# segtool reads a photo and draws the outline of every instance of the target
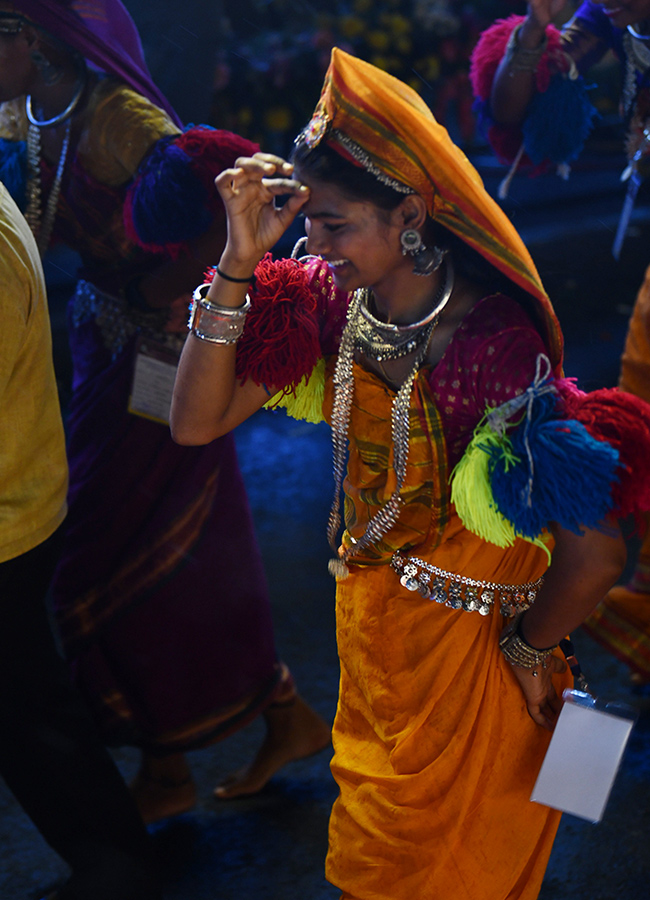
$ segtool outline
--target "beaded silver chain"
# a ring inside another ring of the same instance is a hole
[[[404,503],[401,493],[405,478],[409,453],[410,415],[410,399],[414,383],[420,367],[426,356],[431,336],[439,320],[436,316],[426,327],[426,340],[416,356],[412,369],[395,396],[391,411],[391,436],[393,448],[396,487],[388,501],[369,520],[363,535],[328,563],[329,573],[336,577],[344,578],[350,573],[346,563],[350,556],[377,542],[395,525]],[[350,416],[354,389],[353,365],[356,339],[361,312],[362,290],[357,290],[349,305],[346,325],[342,337],[333,380],[335,389],[332,417],[333,468],[335,486],[333,501],[328,521],[327,535],[330,546],[336,551],[336,538],[341,523],[340,496],[344,476]],[[450,295],[453,288],[453,270],[449,269],[445,290]]]
[[[48,198],[44,215],[42,215],[41,166],[41,144],[39,128],[30,124],[28,129],[27,144],[28,166],[27,203],[25,217],[36,240],[40,254],[44,254],[49,244],[54,224],[60,194],[62,178],[68,151],[72,119],[68,118],[56,172],[54,180]]]
[[[650,66],[650,46],[637,35],[628,29],[623,36],[623,40],[626,63],[622,96],[622,103],[623,111],[626,115],[630,111],[637,92],[637,72],[643,73],[647,71]]]

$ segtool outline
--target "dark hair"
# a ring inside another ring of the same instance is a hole
[[[388,211],[395,209],[404,199],[405,194],[380,181],[377,177],[362,167],[352,163],[323,141],[315,147],[311,148],[303,141],[295,144],[290,159],[297,169],[318,181],[332,184],[353,200],[370,202],[382,209]]]
[[[346,159],[324,141],[311,148],[302,140],[295,144],[290,158],[298,172],[311,177],[315,180],[333,185],[352,200],[373,203],[380,209],[388,212],[398,207],[406,195],[381,181],[372,173]],[[456,269],[462,275],[482,288],[486,294],[502,293],[517,301],[524,309],[542,336],[546,336],[547,330],[541,317],[538,305],[530,294],[516,284],[458,236],[430,217],[425,230],[429,240],[442,247],[449,249]]]
[[[381,181],[372,173],[348,160],[324,141],[311,148],[303,141],[295,144],[291,156],[291,161],[299,172],[318,181],[334,185],[352,200],[371,202],[383,210],[390,211],[398,207],[406,195]],[[466,277],[491,292],[502,292],[519,300],[528,308],[531,304],[524,300],[524,292],[479,253],[446,228],[429,217],[426,229],[429,239],[450,250],[456,269]]]

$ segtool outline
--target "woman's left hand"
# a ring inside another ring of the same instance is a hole
[[[547,660],[546,669],[540,665],[534,670],[528,669],[514,665],[510,666],[522,689],[529,714],[535,722],[548,730],[553,730],[562,706],[562,700],[558,696],[553,683],[552,676],[557,673],[563,673],[567,667],[566,662],[558,656],[552,655]],[[537,676],[533,675],[533,671],[537,671]]]

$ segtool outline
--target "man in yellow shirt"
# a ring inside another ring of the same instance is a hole
[[[160,895],[151,870],[148,837],[124,782],[94,729],[80,697],[70,684],[66,665],[58,654],[46,611],[45,598],[58,553],[58,529],[66,514],[67,469],[64,438],[52,360],[50,325],[40,256],[30,229],[4,187],[0,183],[0,720],[4,724],[0,741],[0,774],[48,843],[73,869],[69,881],[50,898],[59,900],[154,900]]]

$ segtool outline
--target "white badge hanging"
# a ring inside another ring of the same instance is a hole
[[[161,343],[141,338],[136,348],[135,366],[128,409],[130,413],[168,425],[173,391],[179,356]]]
[[[601,702],[586,692],[566,689],[563,694],[564,703],[536,783],[531,796],[531,800],[597,823],[601,820],[626,746],[637,715],[636,711],[621,704]]]

